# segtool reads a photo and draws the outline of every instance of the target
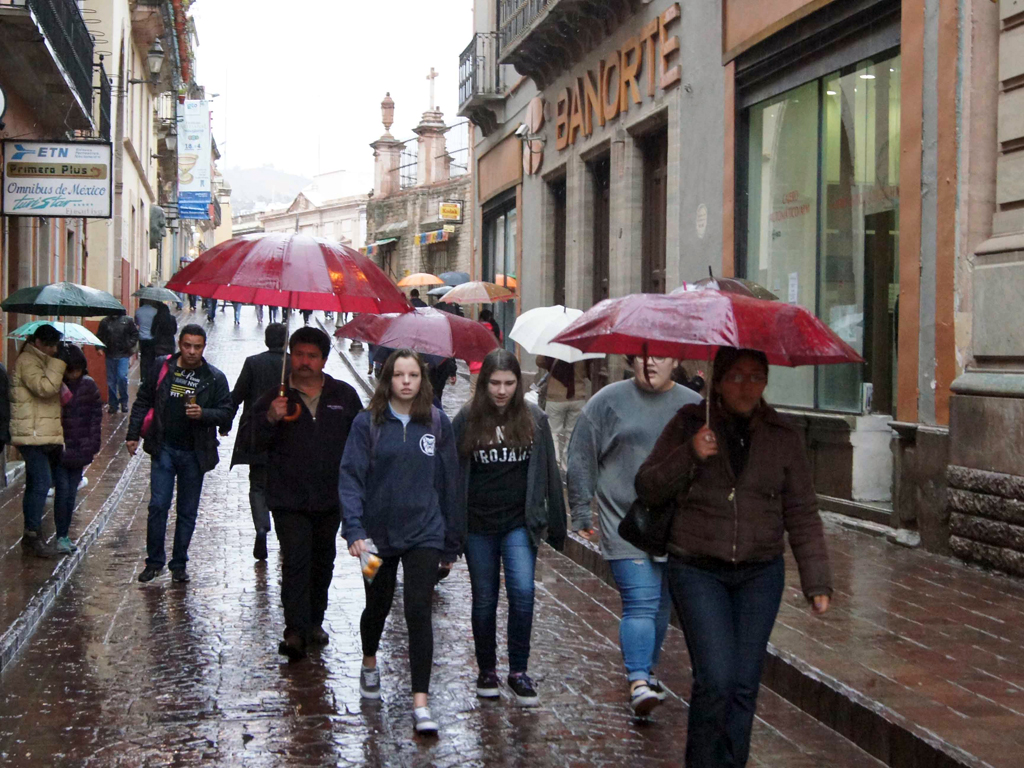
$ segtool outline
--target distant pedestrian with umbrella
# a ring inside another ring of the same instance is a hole
[[[140,357],[140,382],[148,377],[149,370],[156,356],[154,339],[152,329],[153,322],[157,314],[157,303],[149,300],[141,300],[139,309],[135,312],[135,320],[138,330]]]
[[[337,534],[341,523],[341,507],[338,496],[339,468],[353,421],[363,408],[357,392],[351,386],[328,375],[323,370],[331,348],[330,337],[318,328],[302,327],[293,333],[289,342],[291,368],[286,395],[272,390],[263,395],[254,407],[252,425],[255,449],[266,452],[266,502],[272,511],[282,557],[281,597],[285,616],[284,637],[277,650],[294,662],[306,656],[308,646],[324,646],[330,638],[322,626],[334,567]]]
[[[423,308],[428,306],[420,297],[420,293],[418,289],[414,288],[410,291],[410,304],[415,307]]]
[[[138,325],[124,312],[120,314],[108,316],[101,321],[97,330],[97,335],[104,345],[101,351],[105,360],[108,395],[108,413],[113,414],[117,413],[120,405],[120,411],[127,413],[129,405],[128,392],[128,374],[131,357],[135,352],[138,341]]]
[[[100,392],[96,383],[88,374],[86,356],[80,348],[71,344],[65,344],[58,354],[66,363],[63,379],[67,392],[63,398],[61,418],[64,442],[58,461],[53,467],[55,539],[57,553],[70,554],[77,550],[77,545],[70,539],[69,534],[79,486],[86,467],[91,464],[101,446],[103,410]]]
[[[153,348],[155,357],[163,357],[171,355],[177,350],[175,342],[178,328],[177,321],[166,304],[160,303],[157,308],[157,312],[152,325]]]
[[[24,344],[15,364],[10,386],[11,404],[10,440],[19,450],[25,462],[26,479],[23,500],[24,532],[21,545],[25,552],[42,558],[53,557],[54,551],[44,541],[41,531],[42,517],[48,491],[53,486],[53,471],[59,460],[64,440],[61,419],[61,393],[66,362],[57,357],[61,334],[52,325],[40,325]]]
[[[219,462],[217,428],[230,426],[234,413],[229,384],[224,374],[205,360],[206,332],[200,325],[188,324],[182,328],[178,341],[179,353],[160,360],[140,386],[132,411],[126,437],[126,446],[130,454],[136,454],[140,438],[144,438],[144,450],[152,457],[147,532],[147,553],[145,567],[137,579],[144,583],[150,581],[163,569],[165,562],[165,535],[170,506],[177,484],[175,536],[170,566],[173,582],[186,584],[190,579],[187,572],[188,549],[195,526],[204,477]]]
[[[787,533],[799,570],[803,593],[815,614],[828,611],[832,589],[831,569],[809,460],[799,431],[762,400],[769,374],[768,357],[761,351],[722,346],[714,358],[709,422],[704,405],[686,405],[668,424],[636,476],[638,498],[650,508],[666,507],[672,520],[667,541],[669,586],[686,638],[693,671],[686,751],[686,766],[743,766],[747,763],[764,653],[779,609],[785,583],[784,548]]]

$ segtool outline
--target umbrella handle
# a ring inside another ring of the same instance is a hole
[[[289,410],[289,411],[281,420],[285,422],[292,422],[297,420],[301,414],[301,409],[296,403],[290,403],[288,407],[294,406],[294,411]],[[287,397],[287,389],[286,385],[282,384],[279,389],[279,397]]]

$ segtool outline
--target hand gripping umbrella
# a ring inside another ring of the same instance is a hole
[[[402,293],[372,261],[350,248],[324,239],[290,233],[272,233],[233,238],[208,250],[172,277],[166,287],[171,290],[213,299],[283,307],[290,309],[368,313],[407,312],[413,309]],[[286,395],[285,368],[283,360],[280,395]],[[288,419],[298,419],[298,408]]]
[[[419,308],[409,313],[378,315],[360,315],[334,332],[336,336],[357,339],[379,346],[397,349],[405,347],[421,353],[446,358],[452,357],[474,362],[482,360],[491,351],[499,346],[494,334],[480,323],[432,308]]]

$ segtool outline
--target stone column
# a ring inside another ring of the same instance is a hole
[[[385,128],[384,134],[376,141],[370,144],[374,151],[374,197],[385,197],[400,191],[399,167],[403,144],[395,139],[389,132],[390,128],[393,123],[394,103],[388,92],[381,104],[382,112],[382,122]]]
[[[449,176],[449,160],[447,156],[445,134],[448,129],[444,122],[443,113],[435,108],[423,113],[420,124],[413,131],[418,137],[417,168],[417,184],[421,186],[447,180]]]

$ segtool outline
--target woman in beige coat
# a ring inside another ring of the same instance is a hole
[[[66,363],[56,357],[61,335],[52,325],[42,325],[28,338],[15,364],[11,382],[11,441],[21,452],[26,468],[26,480],[23,500],[24,530],[22,546],[27,553],[40,557],[51,557],[54,553],[45,543],[40,531],[47,493],[52,484],[52,467],[59,461],[63,445],[60,392]]]

